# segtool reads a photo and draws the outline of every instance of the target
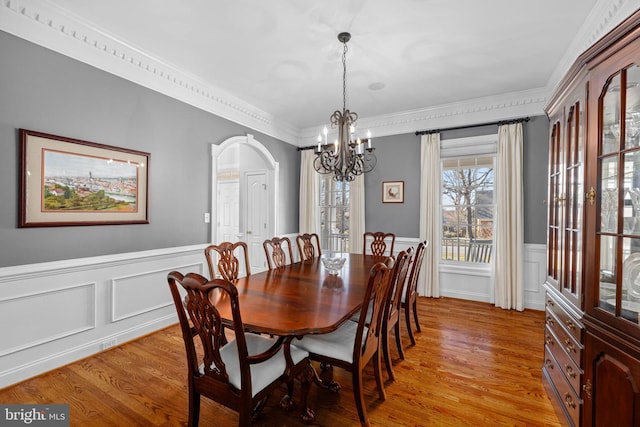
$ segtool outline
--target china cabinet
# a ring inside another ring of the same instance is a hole
[[[543,377],[548,394],[564,424],[575,426],[640,426],[640,75],[640,11],[638,11],[582,54],[559,85],[546,109],[550,119],[548,223],[548,259],[546,287],[547,296]]]

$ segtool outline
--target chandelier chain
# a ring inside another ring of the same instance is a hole
[[[343,71],[343,111],[346,111],[346,55],[348,51],[347,43],[345,40],[343,43],[343,53],[342,57]]]

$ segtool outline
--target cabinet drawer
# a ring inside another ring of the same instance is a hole
[[[578,426],[580,419],[580,407],[582,403],[580,398],[574,391],[571,385],[567,382],[566,378],[559,365],[547,346],[545,344],[545,358],[544,365],[550,377],[556,392],[565,412],[572,421],[573,426]]]
[[[574,338],[578,342],[582,342],[582,338],[584,327],[581,323],[563,309],[561,305],[548,293],[546,295],[546,310],[552,312],[563,326]]]
[[[552,353],[557,363],[557,368],[563,371],[567,380],[571,385],[575,393],[579,396],[581,388],[581,379],[583,371],[567,353],[565,348],[563,347],[556,341],[557,339],[549,328],[548,325],[545,329],[545,343],[549,352]]]
[[[545,316],[546,316],[545,321],[547,328],[551,330],[557,341],[557,344],[562,347],[573,360],[577,366],[581,366],[583,346],[580,342],[576,341],[574,336],[567,331],[562,322],[558,319],[553,311],[547,309]]]

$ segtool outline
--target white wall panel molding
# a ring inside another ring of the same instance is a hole
[[[542,244],[524,244],[524,274],[524,298],[525,308],[545,311],[545,294],[543,286],[546,276],[546,245]]]
[[[159,292],[155,292],[159,283],[166,283],[167,274],[171,271],[180,271],[184,273],[193,272],[204,275],[204,263],[187,264],[175,267],[141,272],[136,274],[125,276],[115,278],[111,280],[112,308],[111,315],[111,322],[116,322],[166,307],[173,306],[173,301],[167,284],[165,293]]]
[[[102,351],[108,348],[153,332],[178,321],[171,299],[166,276],[172,270],[203,273],[207,268],[203,250],[207,244],[112,255],[10,267],[0,268],[0,382],[0,388]]]
[[[0,299],[0,323],[3,327],[0,331],[0,357],[28,349],[86,331],[96,328],[96,283],[88,283],[37,292],[33,292]],[[73,311],[68,309],[74,307]]]

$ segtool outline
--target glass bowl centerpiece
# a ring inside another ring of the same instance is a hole
[[[337,275],[344,265],[347,258],[342,257],[340,253],[330,253],[322,255],[321,259],[324,266],[330,275]]]

